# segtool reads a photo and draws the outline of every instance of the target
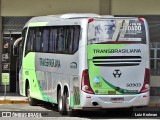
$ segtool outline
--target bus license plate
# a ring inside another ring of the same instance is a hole
[[[115,103],[120,103],[124,101],[124,98],[111,98],[112,102]]]

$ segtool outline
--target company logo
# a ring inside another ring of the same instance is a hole
[[[76,62],[72,62],[70,65],[70,68],[77,69],[77,63]]]
[[[61,67],[60,60],[56,59],[43,58],[39,58],[40,64],[40,66],[53,67],[60,68]]]
[[[93,52],[96,53],[141,53],[141,49],[93,49]]]
[[[115,69],[113,72],[113,76],[116,78],[120,78],[122,74],[122,73],[119,69]]]

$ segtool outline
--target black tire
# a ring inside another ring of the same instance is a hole
[[[127,111],[129,116],[133,116],[133,114],[134,108],[132,107],[128,108]]]
[[[58,110],[61,115],[66,115],[67,114],[66,110],[66,106],[64,105],[66,105],[64,99],[65,101],[65,97],[63,96],[61,96],[61,90],[59,90],[58,95]]]
[[[52,103],[51,103],[54,109],[57,110],[58,110],[58,104]]]
[[[30,96],[30,86],[28,84],[27,91],[27,95],[30,107],[31,106],[36,106],[38,101]]]
[[[68,116],[73,117],[71,116],[75,116],[75,111],[71,106],[70,108],[69,99],[69,95],[67,91],[64,96],[65,101],[64,99],[66,106],[65,104],[66,108],[66,109]]]

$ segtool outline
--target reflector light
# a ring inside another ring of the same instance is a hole
[[[94,19],[95,18],[90,18],[88,21],[88,23],[92,22]]]
[[[138,18],[139,21],[144,22],[143,18]]]
[[[90,85],[89,77],[88,70],[88,69],[84,70],[83,70],[81,84],[81,90],[85,92],[90,94],[94,94],[94,93]]]
[[[91,98],[91,96],[86,96],[86,98]]]
[[[148,96],[145,95],[142,97],[146,98]]]
[[[143,86],[140,92],[143,93],[149,91],[150,87],[150,70],[146,68],[145,71],[144,81]]]

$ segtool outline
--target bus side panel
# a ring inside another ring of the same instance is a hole
[[[49,102],[56,103],[57,103],[57,92],[58,94],[57,88],[59,84],[60,86],[61,92],[64,93],[64,87],[67,87],[70,97],[70,101],[72,105],[73,106],[74,106],[74,102],[73,102],[75,98],[74,97],[75,94],[72,92],[74,88],[73,86],[74,82],[72,81],[77,81],[78,77],[78,66],[79,68],[78,61],[78,53],[76,53],[72,55],[59,54],[47,53],[36,53],[35,65],[37,80],[39,84],[39,90],[42,95],[42,99],[40,100],[45,100],[46,98]],[[78,87],[79,89],[79,86],[75,86]],[[76,90],[77,92],[77,87]],[[76,95],[77,97],[77,94]]]
[[[70,85],[70,105],[72,108],[76,108],[80,106],[80,96],[79,81],[79,77],[76,75],[70,75],[70,82],[71,80]]]
[[[39,86],[35,71],[35,53],[31,52],[29,53],[25,56],[23,60],[24,60],[23,65],[23,82],[24,80],[23,85],[24,83],[25,87],[23,87],[23,91],[26,91],[23,93],[26,93],[27,83],[26,85],[27,80],[28,80],[30,87],[31,91],[30,92],[31,97],[34,98],[38,99],[42,99],[42,96],[39,90],[38,91],[39,87]]]

